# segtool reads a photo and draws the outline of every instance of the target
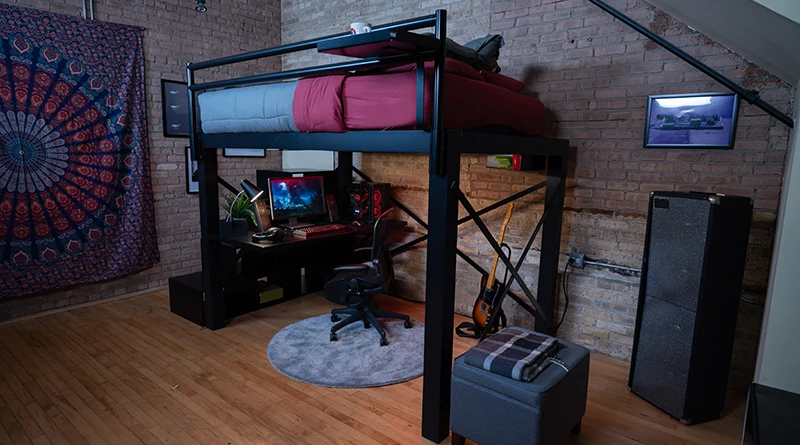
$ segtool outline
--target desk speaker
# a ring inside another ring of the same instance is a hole
[[[635,334],[629,379],[630,390],[688,425],[722,417],[744,271],[752,211],[752,202],[749,198],[711,194],[656,192],[650,198]]]

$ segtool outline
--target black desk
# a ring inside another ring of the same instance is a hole
[[[224,321],[296,297],[304,293],[301,284],[305,283],[305,292],[309,293],[322,289],[328,278],[332,277],[331,270],[335,266],[352,262],[352,253],[359,238],[364,239],[371,234],[372,226],[361,227],[353,226],[343,230],[306,238],[289,235],[279,242],[252,242],[252,232],[238,236],[208,235],[221,245],[215,256],[216,269],[222,273],[217,278],[218,293],[223,299]],[[170,278],[170,311],[202,326],[206,325],[201,273]],[[266,278],[268,283],[280,286],[283,290],[283,299],[261,303],[259,296],[259,280]],[[305,268],[305,276],[300,272]]]
[[[264,254],[276,254],[281,252],[299,249],[310,249],[323,248],[333,240],[351,239],[359,235],[371,233],[372,227],[365,227],[357,228],[354,226],[340,231],[332,232],[307,238],[294,236],[290,234],[286,235],[283,240],[276,242],[265,241],[259,242],[252,241],[252,232],[238,236],[221,236],[210,234],[209,237],[214,240],[230,246]]]
[[[217,262],[216,270],[221,273],[215,278],[225,302],[224,307],[226,320],[306,294],[323,289],[325,282],[333,276],[331,270],[336,266],[352,262],[352,253],[359,240],[371,234],[372,228],[368,226],[362,227],[353,226],[342,230],[306,238],[287,234],[282,241],[274,242],[264,241],[252,242],[252,232],[238,236],[223,236],[208,234],[209,238],[221,244],[220,254],[213,260]],[[261,302],[259,298],[259,281],[265,281],[283,288],[283,298],[273,301]]]

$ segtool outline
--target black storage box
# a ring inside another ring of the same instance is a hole
[[[169,279],[169,289],[170,311],[188,320],[201,326],[205,326],[203,314],[202,275],[201,271],[190,274]]]

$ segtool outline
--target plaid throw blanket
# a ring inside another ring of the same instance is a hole
[[[550,363],[547,359],[555,350],[558,343],[555,338],[517,327],[507,327],[473,347],[466,353],[465,360],[467,364],[517,380],[524,381],[531,381]]]

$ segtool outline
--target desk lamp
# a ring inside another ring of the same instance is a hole
[[[248,180],[244,178],[240,183],[243,189],[243,192],[246,193],[251,203],[255,202],[264,192],[264,191],[260,189]]]

